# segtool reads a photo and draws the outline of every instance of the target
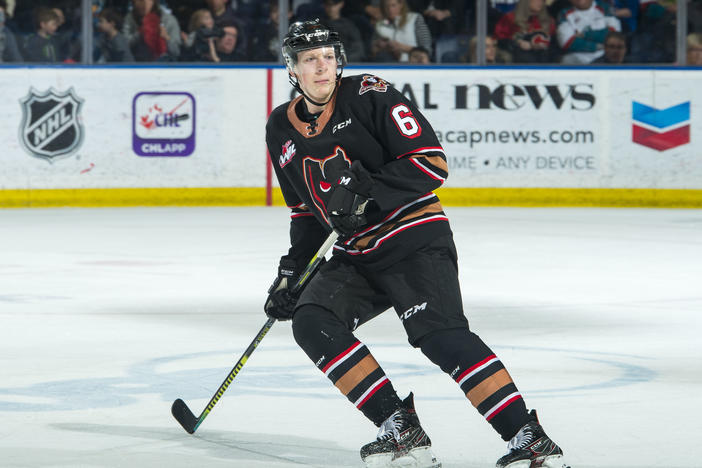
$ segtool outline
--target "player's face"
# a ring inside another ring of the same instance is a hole
[[[319,102],[326,102],[331,96],[335,88],[337,64],[335,53],[333,47],[323,47],[315,49],[299,52],[297,64],[295,68],[297,77],[301,88],[312,100]]]

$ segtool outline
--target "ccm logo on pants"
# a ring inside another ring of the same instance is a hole
[[[400,319],[403,321],[408,319],[413,315],[422,310],[425,310],[427,306],[427,302],[421,303],[423,304],[413,306],[400,315]]]

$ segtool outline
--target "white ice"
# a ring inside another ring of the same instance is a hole
[[[182,397],[198,415],[266,319],[261,308],[280,256],[287,247],[288,215],[284,208],[128,208],[0,210],[0,467],[361,467],[358,448],[375,437],[376,429],[336,390],[295,345],[288,322],[275,325],[194,436],[186,433],[170,415],[171,401]],[[700,467],[702,368],[701,322],[702,302],[702,211],[683,210],[448,208],[458,248],[464,305],[472,327],[502,358],[530,407],[536,408],[548,433],[562,446],[572,467]],[[402,396],[414,390],[419,415],[445,468],[492,466],[507,446],[470,405],[453,381],[408,345],[399,321],[390,311],[361,328],[357,334],[372,350]]]

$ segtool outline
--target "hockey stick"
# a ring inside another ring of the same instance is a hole
[[[228,387],[276,321],[275,317],[268,319],[225,379],[198,418],[195,416],[182,399],[177,399],[173,402],[171,410],[174,417],[188,433],[193,434],[202,423],[219,400]],[[327,252],[336,241],[339,234],[335,231],[331,233],[310,261],[291,290],[293,293],[297,292],[301,289],[318,267]]]

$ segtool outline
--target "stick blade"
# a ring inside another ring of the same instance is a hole
[[[174,417],[189,434],[193,434],[197,428],[198,419],[187,406],[182,399],[176,399],[172,405],[171,412]]]

